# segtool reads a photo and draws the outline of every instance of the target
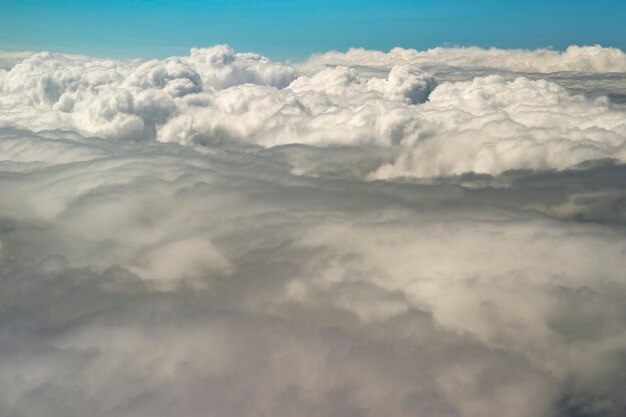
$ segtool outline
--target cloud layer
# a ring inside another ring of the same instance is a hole
[[[603,91],[623,62],[621,50],[572,47],[565,52],[438,49],[425,52],[393,50],[389,54],[360,51],[314,57],[306,65],[294,66],[218,46],[159,61],[117,61],[37,53],[0,73],[0,408],[15,416],[399,416],[514,417],[621,416],[626,408],[622,388],[626,383],[626,189],[626,108],[601,94],[580,94],[571,83]],[[587,71],[565,79],[547,73],[544,78],[522,72]],[[423,56],[455,71],[433,70],[417,58]]]
[[[622,72],[626,71],[626,54],[617,48],[608,48],[597,46],[570,46],[563,52],[549,49],[529,50],[518,49],[510,50],[493,48],[485,49],[475,47],[463,48],[447,48],[439,47],[423,51],[412,49],[394,48],[387,53],[379,51],[366,50],[361,48],[353,48],[344,53],[335,51],[315,55],[309,59],[307,65],[357,65],[381,67],[407,63],[425,66],[445,66],[467,68],[499,69],[518,72],[537,73],[572,72],[599,73]]]
[[[187,145],[218,145],[224,143],[251,143],[265,147],[292,144],[320,146],[377,146],[397,155],[396,160],[368,173],[370,179],[407,176],[426,177],[472,172],[494,174],[517,169],[564,169],[588,160],[609,158],[624,161],[626,135],[625,108],[602,97],[577,95],[555,82],[531,79],[520,75],[512,80],[502,76],[482,74],[467,81],[443,82],[437,87],[435,79],[415,65],[421,61],[413,57],[425,55],[447,66],[460,50],[428,51],[424,53],[394,50],[387,55],[375,52],[351,51],[339,57],[335,53],[318,57],[313,60],[332,59],[351,66],[325,67],[312,74],[301,76],[295,67],[272,62],[258,55],[236,53],[226,45],[206,49],[193,49],[189,57],[173,57],[163,61],[125,62],[53,55],[47,53],[35,54],[0,75],[2,121],[4,125],[32,130],[59,129],[75,131],[86,136],[133,140],[156,140]],[[511,62],[536,62],[560,69],[586,69],[568,63],[580,63],[570,56],[582,55],[595,64],[588,67],[595,71],[618,68],[622,52],[598,47],[571,48],[562,54],[552,51],[525,52],[467,49],[467,57],[492,56],[503,67],[518,70]],[[369,76],[353,67],[377,59],[383,64],[394,63],[382,76]],[[529,55],[533,59],[520,59],[520,54]]]

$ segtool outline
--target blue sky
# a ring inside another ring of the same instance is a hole
[[[391,0],[331,1],[321,0],[308,2],[280,0],[270,1],[237,0],[225,1],[167,1],[91,0],[77,1],[55,0],[0,0],[0,50],[42,50],[116,57],[162,57],[186,53],[192,47],[208,46],[218,43],[228,43],[238,50],[259,52],[275,59],[303,59],[312,52],[353,47],[387,50],[395,45],[420,49],[446,45],[468,45],[527,48],[550,47],[561,49],[571,44],[598,44],[626,49],[626,34],[623,28],[626,20],[626,1],[501,1],[486,0],[464,1],[405,1]]]

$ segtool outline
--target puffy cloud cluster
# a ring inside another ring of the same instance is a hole
[[[402,53],[395,50],[389,54],[348,52],[343,58],[350,66],[326,67],[300,74],[295,67],[270,61],[260,55],[236,53],[226,45],[206,49],[194,49],[188,57],[174,57],[161,61],[131,62],[60,56],[47,53],[35,54],[0,75],[0,122],[3,126],[24,128],[36,131],[53,128],[74,131],[86,136],[136,140],[154,140],[191,145],[218,146],[225,144],[250,143],[269,148],[279,145],[300,144],[318,146],[375,146],[382,153],[394,153],[396,158],[364,174],[371,179],[407,176],[428,177],[472,172],[493,174],[516,169],[563,169],[591,159],[625,159],[626,115],[624,107],[603,97],[576,94],[556,82],[519,76],[515,78],[480,73],[469,80],[441,81],[438,87],[434,77],[416,66],[415,51]],[[621,52],[597,47],[572,47],[562,54],[552,51],[527,52],[535,59],[520,59],[519,52],[470,49],[467,53],[487,54],[506,67],[508,60],[501,57],[511,55],[512,62],[544,62],[549,70],[552,60],[580,62],[569,56],[609,56],[601,62],[614,62]],[[357,67],[362,63],[371,65],[368,59],[379,60],[382,65],[393,64],[388,70],[374,75]],[[435,57],[458,54],[458,49],[439,53],[425,52]],[[610,64],[591,68],[598,71]]]
[[[11,68],[20,62],[27,58],[33,54],[33,52],[23,51],[4,51],[0,50],[0,70],[7,70]]]
[[[405,151],[395,163],[380,168],[373,176],[377,178],[408,175],[422,177],[457,174],[469,172],[494,174],[513,169],[563,169],[590,160],[610,158],[626,161],[626,108],[612,105],[605,97],[592,100],[579,96],[573,96],[556,84],[544,80],[534,81],[522,77],[510,82],[497,75],[466,82],[448,83],[439,86],[430,97],[430,102],[421,110],[425,118],[420,129],[412,130],[412,136],[406,135],[401,142]]]
[[[532,73],[573,72],[598,73],[607,72],[626,72],[626,54],[617,48],[609,48],[596,46],[570,46],[563,52],[550,49],[527,50],[521,49],[500,49],[496,48],[484,49],[476,47],[465,47],[449,48],[439,47],[423,51],[413,49],[393,48],[388,53],[357,48],[353,48],[344,53],[335,51],[328,52],[310,57],[307,66],[333,65],[359,65],[377,67],[388,67],[401,63],[408,63],[424,66],[443,66],[467,68],[499,69],[510,71]]]
[[[173,57],[162,61],[130,62],[73,57],[44,53],[35,54],[0,75],[0,89],[3,93],[0,105],[3,109],[3,121],[35,129],[61,128],[96,136],[135,139],[154,138],[155,129],[177,114],[178,108],[175,99],[192,94],[207,93],[239,84],[252,83],[283,87],[295,78],[296,70],[289,66],[272,62],[258,54],[238,54],[225,45],[207,49],[193,49],[189,57]],[[208,97],[196,97],[199,102]]]
[[[407,59],[379,72],[361,69],[356,61],[309,71],[220,46],[161,61],[119,61],[36,53],[0,75],[0,409],[12,416],[348,416],[536,417],[621,416],[626,408],[622,387],[626,384],[626,164],[624,107],[606,98],[578,95],[553,80],[507,77],[469,68],[465,80],[438,80]]]

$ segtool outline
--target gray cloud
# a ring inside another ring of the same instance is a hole
[[[438,80],[411,62],[395,63],[387,70],[373,75],[351,64],[309,72],[220,46],[161,61],[131,62],[37,54],[0,75],[0,407],[12,416],[259,416],[498,416],[525,417],[585,415],[620,416],[626,408],[622,393],[626,378],[625,193],[624,108],[606,98],[574,94],[555,79],[495,76],[481,68],[470,81]],[[580,52],[617,57],[616,52],[593,49]],[[590,89],[603,75],[586,75]],[[553,52],[542,52],[548,64],[555,66]]]

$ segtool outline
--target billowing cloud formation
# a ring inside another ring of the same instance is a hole
[[[307,75],[300,75],[295,67],[272,62],[258,55],[236,53],[225,45],[208,49],[193,49],[189,57],[173,57],[163,61],[127,62],[61,56],[44,53],[31,56],[0,76],[2,123],[7,126],[36,130],[56,128],[75,131],[83,135],[118,139],[151,140],[213,146],[225,143],[251,143],[267,147],[291,144],[322,146],[376,146],[396,155],[395,159],[367,173],[369,179],[405,176],[428,177],[469,172],[495,174],[514,169],[564,169],[588,160],[610,158],[625,161],[626,120],[624,107],[605,98],[577,95],[555,82],[518,77],[512,80],[501,76],[481,74],[471,80],[441,82],[437,89],[435,79],[417,67],[411,57],[417,53],[365,54],[386,64],[385,57],[393,56],[393,66],[381,76],[371,76],[351,66],[329,67]],[[621,52],[597,47],[572,48],[565,52],[541,51],[532,53],[533,60],[520,60],[516,52],[469,50],[468,54],[513,57],[513,62],[569,62],[571,54],[598,57],[594,70],[612,69]],[[344,61],[372,64],[353,51],[346,54]],[[436,57],[457,54],[458,50],[427,53]],[[501,65],[511,67],[505,58]]]
[[[344,53],[334,51],[312,56],[307,65],[361,65],[379,67],[390,66],[400,63],[409,63],[419,65],[446,66],[472,68],[499,69],[521,72],[533,72],[544,73],[573,71],[578,72],[626,72],[626,54],[617,48],[606,48],[597,46],[571,46],[562,52],[550,49],[530,50],[506,50],[494,48],[484,49],[475,47],[461,48],[447,48],[439,47],[423,51],[412,49],[394,48],[387,53],[359,48],[353,48]]]
[[[0,408],[12,416],[381,416],[519,417],[622,416],[626,407],[622,389],[626,382],[626,168],[624,107],[606,98],[574,94],[569,86],[520,74],[514,79],[471,67],[465,80],[439,80],[407,59],[377,73],[352,62],[310,71],[218,46],[162,61],[134,62],[35,54],[0,75]],[[604,74],[586,78],[586,89],[603,83]],[[596,48],[598,56],[618,53]]]
[[[33,54],[33,52],[26,52],[28,51],[21,52],[17,52],[1,51],[0,49],[0,70],[7,70],[11,68],[20,62],[27,58]]]

